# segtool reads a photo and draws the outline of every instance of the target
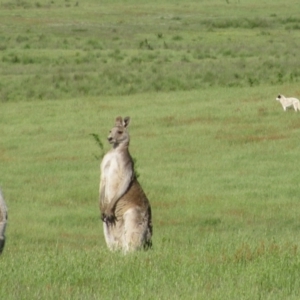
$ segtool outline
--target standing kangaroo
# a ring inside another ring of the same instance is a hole
[[[121,117],[117,117],[115,121],[115,125],[109,133],[108,142],[112,145],[112,149],[104,156],[101,163],[100,194],[100,203],[101,218],[103,222],[105,239],[107,245],[110,250],[122,250],[124,253],[142,248],[148,249],[151,245],[152,230],[151,209],[150,204],[134,173],[134,164],[128,148],[130,140],[129,134],[127,128],[130,122],[130,117],[125,117],[123,121]]]
[[[7,209],[2,192],[0,191],[0,254],[1,254],[4,248],[5,242],[5,232],[7,220]]]

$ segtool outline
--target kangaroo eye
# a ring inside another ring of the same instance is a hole
[[[124,132],[122,131],[118,131],[119,134],[122,134]]]

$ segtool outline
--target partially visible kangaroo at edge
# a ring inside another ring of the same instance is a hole
[[[5,244],[5,232],[8,215],[7,213],[7,209],[2,192],[0,191],[0,254],[1,254],[4,248]]]
[[[108,142],[112,145],[112,149],[104,156],[100,166],[101,172],[99,196],[99,202],[106,243],[110,250],[120,250],[126,253],[143,248],[146,249],[152,246],[151,238],[152,236],[152,226],[151,207],[147,198],[134,173],[134,164],[128,148],[130,140],[129,134],[127,128],[130,122],[130,117],[125,117],[124,120],[120,116],[115,119],[115,125],[110,131],[108,137]]]

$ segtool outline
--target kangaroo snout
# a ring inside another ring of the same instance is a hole
[[[111,144],[113,144],[115,141],[111,133],[110,133],[107,138],[108,142]]]

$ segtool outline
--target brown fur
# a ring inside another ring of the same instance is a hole
[[[130,120],[129,116],[123,120],[121,117],[117,117],[115,123],[108,137],[108,141],[112,144],[112,148],[104,157],[101,164],[100,195],[99,204],[103,222],[106,243],[111,250],[121,250],[125,252],[151,246],[152,227],[151,214],[151,207],[147,198],[134,173],[134,165],[128,149],[130,139],[127,130]]]

